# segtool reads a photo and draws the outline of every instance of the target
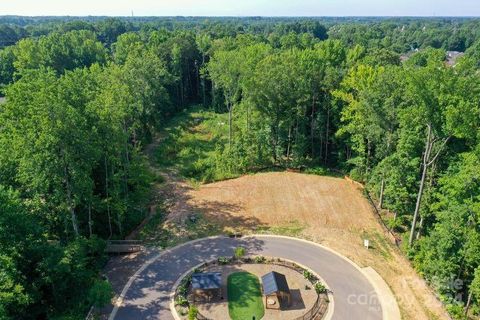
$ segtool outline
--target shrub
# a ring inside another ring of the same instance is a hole
[[[461,320],[466,319],[464,312],[464,308],[463,304],[459,303],[452,303],[447,305],[446,307],[453,320],[454,319],[457,320]]]
[[[326,292],[326,288],[321,282],[317,282],[317,284],[316,282],[314,286],[315,288],[315,292],[316,290],[317,294],[325,293]]]
[[[179,295],[185,296],[187,294],[188,290],[188,286],[186,282],[182,281],[182,283],[178,286],[177,291]]]
[[[188,319],[191,320],[196,320],[196,319],[198,312],[198,308],[196,306],[192,305],[191,305],[189,309],[188,315]]]
[[[236,259],[239,259],[243,257],[244,255],[245,257],[246,252],[245,248],[241,247],[236,247],[238,248],[235,248],[234,254]]]
[[[94,284],[90,289],[88,295],[88,302],[96,307],[101,308],[108,304],[113,297],[113,293],[112,288],[109,282],[104,280],[97,280]]]
[[[314,168],[309,168],[305,170],[306,175],[307,174],[310,174],[322,176],[327,176],[329,173],[328,169],[321,167],[312,167]]]
[[[315,278],[315,277],[310,271],[306,270],[304,270],[303,273],[304,278],[310,281],[314,280]]]
[[[178,295],[175,300],[175,304],[177,305],[184,306],[188,305],[188,301],[184,296],[180,295]]]
[[[262,256],[257,256],[257,258],[256,256],[254,260],[255,262],[256,263],[264,263],[266,262],[266,258]]]
[[[222,256],[224,257],[219,257],[218,260],[217,260],[220,265],[224,265],[228,264],[231,260],[231,258],[227,257]]]

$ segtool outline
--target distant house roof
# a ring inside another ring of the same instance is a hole
[[[222,282],[222,278],[221,273],[217,272],[210,272],[208,273],[196,273],[192,274],[191,284],[193,289],[209,290],[210,289],[217,289],[221,288]]]
[[[464,55],[464,53],[463,52],[455,51],[447,51],[447,64],[451,66],[455,65],[458,59]]]
[[[263,276],[262,275],[262,279],[263,291],[265,295],[269,295],[273,293],[280,292],[284,292],[288,293],[290,292],[289,287],[287,283],[285,275],[273,271]]]

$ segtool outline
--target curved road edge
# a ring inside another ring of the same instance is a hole
[[[385,312],[382,312],[384,320],[400,320],[401,318],[399,307],[393,293],[384,280],[375,270],[370,267],[365,268],[361,268],[350,259],[331,249],[320,244],[305,239],[276,235],[248,235],[243,238],[275,238],[280,239],[282,238],[291,240],[304,242],[307,244],[313,245],[330,252],[345,261],[356,269],[365,276],[365,277],[372,286],[377,294],[380,305]],[[110,320],[114,320],[119,309],[122,305],[129,289],[142,272],[164,255],[172,252],[182,247],[190,245],[210,239],[217,239],[226,238],[223,236],[214,236],[190,241],[165,250],[155,256],[144,263],[127,282],[122,291],[114,303],[112,311],[108,319]],[[334,308],[329,307],[327,316],[331,316],[330,310]]]
[[[383,278],[379,275],[377,271],[371,267],[366,267],[362,269],[363,274],[365,275],[372,285],[377,293],[383,312],[383,320],[401,320],[401,315],[399,307],[394,295],[392,291],[388,285]]]
[[[171,248],[165,250],[161,252],[145,262],[137,271],[133,274],[125,285],[122,291],[113,304],[113,308],[107,320],[114,320],[117,313],[119,309],[122,305],[127,292],[137,277],[148,267],[153,263],[164,255],[184,246],[190,245],[195,243],[209,239],[215,239],[223,236],[213,236],[209,237],[197,239],[177,245]]]
[[[252,235],[244,237],[264,237],[283,238],[306,242],[306,243],[314,245],[326,250],[340,257],[352,265],[364,275],[372,285],[377,293],[377,295],[383,311],[383,320],[400,320],[402,319],[400,310],[395,296],[390,288],[383,278],[378,273],[375,269],[369,266],[362,268],[350,259],[349,258],[330,248],[312,241],[304,239],[280,235]]]
[[[321,319],[326,320],[331,320],[333,316],[334,306],[334,298],[331,290],[328,284],[319,274],[307,267],[295,261],[283,258],[282,260],[292,263],[294,263],[299,266],[311,272],[324,285],[327,290],[327,294],[329,301],[327,309],[327,313],[324,314],[326,315]],[[170,295],[170,310],[175,320],[180,320],[182,319],[178,316],[178,312],[176,311],[174,297],[175,299],[175,292],[177,288],[180,284],[183,278],[184,278],[195,269],[200,267],[205,264],[216,260],[214,259],[209,261],[203,262],[190,269],[180,276],[174,284],[172,288],[172,291]]]

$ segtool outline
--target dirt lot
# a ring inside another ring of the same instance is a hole
[[[250,175],[235,179],[204,185],[194,188],[179,182],[174,190],[174,204],[170,207],[168,219],[163,228],[189,223],[189,214],[196,213],[201,215],[204,227],[215,232],[272,233],[302,237],[323,244],[347,256],[361,266],[370,266],[376,269],[384,278],[397,296],[403,317],[407,319],[449,319],[436,298],[422,280],[415,273],[408,262],[390,241],[374,215],[370,206],[357,186],[343,179],[285,172],[275,172]],[[363,247],[364,238],[370,239],[371,246],[369,250]]]

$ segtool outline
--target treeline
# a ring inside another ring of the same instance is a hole
[[[147,170],[146,160],[141,151],[164,120],[198,98],[198,69],[194,67],[200,58],[193,33],[152,32],[144,35],[130,33],[122,34],[109,50],[99,41],[95,33],[88,30],[77,30],[64,33],[55,32],[37,39],[28,38],[7,49],[12,78],[12,83],[5,87],[6,103],[0,105],[0,294],[0,319],[81,319],[92,304],[99,305],[109,301],[111,293],[108,282],[99,279],[99,272],[105,261],[103,252],[105,244],[102,239],[122,239],[143,220],[150,195],[150,183],[156,178]]]
[[[394,213],[389,222],[392,228],[404,236],[403,246],[417,269],[440,292],[452,315],[461,319],[469,310],[478,316],[480,301],[480,201],[480,82],[478,41],[453,67],[446,63],[446,50],[430,48],[421,50],[403,63],[395,52],[384,49],[368,48],[359,45],[348,47],[338,40],[319,41],[298,36],[283,38],[279,47],[242,36],[214,41],[206,71],[213,84],[214,105],[222,104],[229,115],[229,143],[218,149],[214,168],[226,172],[244,172],[271,165],[301,168],[321,165],[346,171],[355,179],[365,183],[369,192],[377,198],[380,206]]]
[[[65,32],[75,30],[88,30],[93,31],[98,35],[98,40],[109,45],[115,42],[116,36],[125,32],[139,32],[164,29],[169,31],[192,30],[208,33],[215,37],[234,36],[241,34],[254,34],[266,37],[272,34],[283,35],[291,32],[298,33],[310,33],[319,38],[323,38],[327,33],[332,38],[339,39],[347,45],[359,44],[372,48],[387,48],[401,54],[413,49],[431,47],[455,51],[464,51],[480,37],[478,19],[468,18],[400,18],[346,17],[291,18],[259,17],[244,17],[240,18],[220,17],[119,17],[115,18],[101,17],[42,17],[0,16],[0,48],[15,44],[18,40],[28,37],[37,37],[54,32]]]

